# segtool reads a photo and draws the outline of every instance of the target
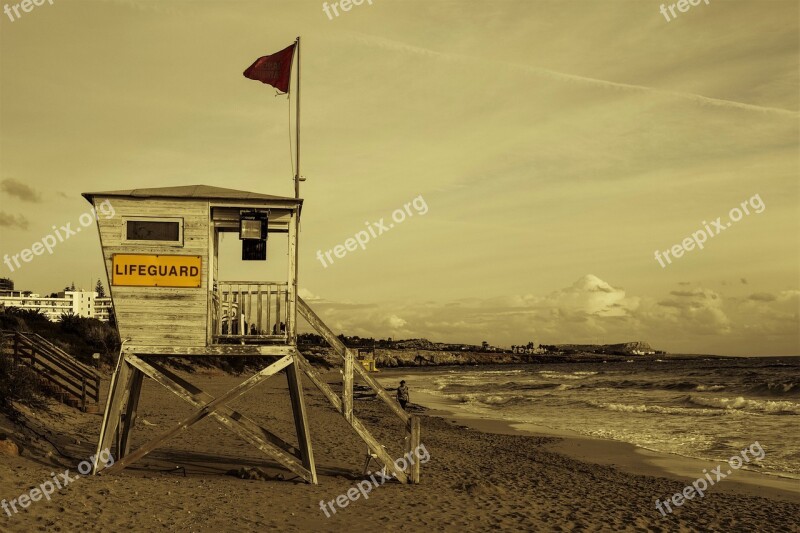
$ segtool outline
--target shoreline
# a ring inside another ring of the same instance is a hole
[[[574,431],[556,429],[546,426],[489,418],[459,410],[456,404],[426,393],[414,392],[412,404],[424,408],[423,415],[440,418],[457,427],[464,427],[483,433],[558,439],[543,446],[550,451],[580,461],[597,465],[609,466],[630,474],[664,478],[684,482],[688,485],[703,475],[704,469],[710,472],[719,462],[652,450],[627,442],[584,435]],[[759,496],[800,503],[800,479],[743,469],[739,469],[731,476],[714,485],[709,491],[751,496]],[[399,378],[405,372],[398,368],[386,373]]]

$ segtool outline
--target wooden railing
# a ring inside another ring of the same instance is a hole
[[[221,281],[216,284],[213,299],[213,332],[214,341],[218,343],[235,342],[251,343],[281,341],[287,341],[286,331],[288,296],[288,284],[273,282],[251,282]]]
[[[52,388],[59,400],[65,403],[77,403],[81,410],[86,411],[88,402],[98,403],[100,395],[100,374],[94,369],[78,361],[69,354],[36,333],[1,330],[0,335],[11,344],[11,354],[16,364],[24,364],[28,366],[47,384]],[[71,396],[73,402],[68,401]]]
[[[419,483],[420,475],[420,461],[414,461],[407,471],[400,470],[384,448],[369,432],[360,420],[353,414],[353,386],[355,374],[362,379],[404,424],[406,435],[405,444],[407,453],[414,452],[420,445],[420,425],[418,416],[409,415],[364,368],[361,364],[354,364],[355,352],[345,346],[335,334],[306,303],[303,299],[297,296],[297,310],[308,322],[328,343],[342,359],[342,392],[340,398],[299,352],[296,356],[303,371],[312,382],[328,399],[333,406],[353,428],[367,445],[373,455],[400,481],[406,483]]]

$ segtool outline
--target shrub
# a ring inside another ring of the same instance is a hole
[[[35,372],[23,364],[15,364],[11,357],[4,355],[0,355],[0,409],[9,412],[12,408],[11,402],[15,401],[36,408],[44,407],[45,403],[40,395]]]

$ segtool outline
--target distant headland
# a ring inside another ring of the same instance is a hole
[[[638,356],[667,355],[665,351],[655,350],[646,342],[639,341],[611,344],[578,344],[536,345],[532,342],[522,345],[514,345],[510,348],[503,348],[490,345],[485,341],[480,345],[432,342],[425,338],[405,339],[401,340],[364,338],[356,336],[351,337],[340,335],[340,339],[350,348],[357,350],[361,360],[374,360],[377,367],[510,364],[566,362],[587,362],[623,359]],[[301,334],[298,339],[298,348],[320,358],[333,360],[333,355],[322,338],[313,334]]]

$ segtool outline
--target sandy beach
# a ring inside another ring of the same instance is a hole
[[[316,486],[303,483],[208,418],[120,474],[80,478],[53,494],[50,501],[33,502],[20,514],[0,514],[1,531],[118,531],[122,530],[217,531],[252,531],[277,528],[282,531],[400,530],[477,531],[490,529],[539,531],[606,530],[651,531],[757,531],[768,523],[771,531],[797,531],[796,518],[800,513],[800,494],[790,486],[764,488],[745,480],[746,474],[717,485],[702,498],[689,501],[663,518],[653,503],[682,490],[702,470],[666,457],[648,456],[625,445],[597,439],[524,435],[510,428],[422,413],[422,441],[431,458],[422,467],[421,484],[412,487],[389,481],[327,518],[320,508],[320,500],[330,501],[357,484],[365,462],[365,447],[316,389],[306,381],[312,435],[320,479]],[[0,434],[10,436],[23,449],[20,457],[3,456],[0,462],[0,497],[9,500],[52,478],[50,473],[70,469],[73,476],[80,461],[93,454],[101,418],[54,404],[52,414],[28,418],[29,426],[55,444],[69,459],[60,456],[44,438],[28,439],[20,428],[3,419]],[[232,405],[295,444],[285,379],[279,374]],[[132,447],[142,444],[191,412],[191,408],[151,381],[146,381]],[[382,404],[373,400],[356,401],[356,413],[395,457],[403,455],[402,429]],[[221,393],[245,378],[216,373],[195,373],[185,377],[212,394]],[[242,480],[225,473],[244,467],[260,467],[269,480]],[[325,378],[336,387],[336,374],[328,373]]]

